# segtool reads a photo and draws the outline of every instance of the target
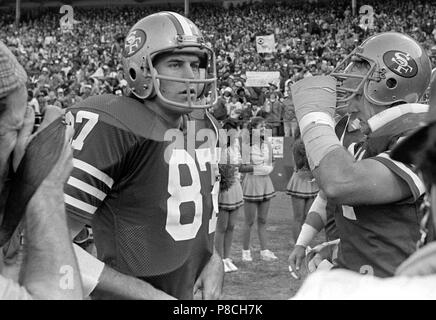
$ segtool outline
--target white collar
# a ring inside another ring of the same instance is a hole
[[[428,112],[429,105],[424,104],[416,103],[408,103],[406,104],[398,105],[387,109],[373,116],[367,121],[370,128],[372,132],[376,131],[388,123],[397,119],[406,114],[411,113],[424,113]]]

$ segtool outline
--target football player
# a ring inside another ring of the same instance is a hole
[[[65,188],[66,208],[71,218],[73,235],[80,231],[86,223],[92,225],[98,258],[104,265],[77,248],[83,276],[89,280],[88,292],[96,286],[95,297],[165,299],[192,299],[196,291],[201,290],[203,299],[219,299],[221,292],[224,272],[221,259],[214,250],[213,240],[218,209],[219,178],[216,157],[217,121],[206,112],[217,99],[208,104],[202,103],[204,92],[216,92],[216,74],[214,53],[206,44],[198,28],[187,18],[172,12],[160,12],[145,17],[133,26],[126,38],[124,49],[124,73],[130,89],[130,96],[103,95],[91,97],[70,108],[66,118],[74,124],[76,131],[73,141],[74,153],[74,169]]]
[[[340,63],[330,76],[318,76],[304,79],[293,85],[292,90],[297,116],[311,167],[319,185],[329,202],[339,204],[342,209],[335,212],[335,221],[340,239],[337,263],[338,267],[381,277],[392,276],[398,266],[416,250],[415,245],[420,236],[419,227],[421,216],[419,209],[425,189],[422,180],[405,164],[391,159],[390,151],[399,138],[408,134],[424,119],[428,106],[416,103],[425,91],[430,81],[431,69],[429,58],[419,44],[409,36],[393,32],[386,32],[368,38]],[[359,119],[366,138],[362,142],[354,144],[349,149],[352,155],[341,144],[334,131],[334,118],[336,110],[349,113],[352,119]],[[304,238],[309,239],[317,230],[306,228]]]
[[[399,143],[392,151],[391,157],[404,163],[413,163],[416,167],[416,171],[420,173],[426,186],[426,199],[421,207],[423,218],[421,222],[421,232],[422,236],[417,244],[418,248],[427,242],[427,244],[421,248],[400,265],[395,272],[395,277],[384,279],[366,275],[365,276],[345,270],[319,271],[309,276],[294,298],[299,299],[436,299],[436,292],[433,285],[436,277],[436,245],[434,241],[434,235],[436,216],[436,195],[435,191],[436,183],[435,159],[436,149],[436,82],[432,82],[430,94],[430,108],[424,125]]]

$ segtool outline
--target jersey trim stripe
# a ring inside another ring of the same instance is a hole
[[[74,167],[86,172],[104,183],[110,188],[111,188],[114,182],[113,179],[103,172],[91,165],[83,161],[77,159],[73,159],[73,163]]]
[[[74,207],[91,214],[94,214],[97,209],[97,207],[90,205],[82,201],[72,197],[66,194],[64,194],[64,198],[65,202],[66,203]]]
[[[106,195],[107,194],[98,189],[78,179],[71,176],[69,177],[67,184],[93,196],[102,201],[105,199]]]
[[[375,159],[378,157],[385,159],[391,162],[397,166],[400,169],[405,172],[410,179],[412,179],[413,184],[417,189],[417,195],[418,197],[424,194],[425,192],[425,188],[424,184],[421,180],[412,170],[402,163],[394,160],[390,158],[388,154],[384,153],[383,153],[378,155],[378,156],[373,159]]]

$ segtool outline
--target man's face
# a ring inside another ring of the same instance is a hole
[[[189,79],[200,79],[200,60],[198,56],[193,54],[172,54],[160,57],[155,65],[155,68],[159,75],[172,76],[170,77]],[[188,89],[185,83],[167,80],[160,80],[160,91],[165,98],[169,100],[184,103],[188,103],[188,98],[194,103],[197,99],[198,91],[199,89],[197,84],[190,84]],[[168,109],[174,109],[170,106],[167,106]]]
[[[362,126],[363,131],[367,131],[367,122],[371,117],[380,112],[386,109],[386,107],[378,106],[371,103],[366,99],[362,88],[348,103],[346,107],[342,110],[351,114],[351,119],[359,119]],[[366,74],[369,68],[369,65],[365,63],[354,63],[348,68],[347,73],[351,74],[355,74],[362,75]],[[361,79],[352,78],[348,78],[343,81],[343,87],[350,88],[357,88],[361,80]]]
[[[0,179],[0,195],[2,193],[6,179],[8,175],[11,158],[12,154],[17,142],[17,136],[23,125],[25,112],[27,104],[27,91],[25,86],[22,86],[17,89],[8,96],[0,100]]]

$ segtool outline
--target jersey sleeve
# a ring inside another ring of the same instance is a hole
[[[390,152],[388,151],[380,154],[372,158],[382,163],[387,167],[399,177],[406,182],[410,189],[412,194],[411,202],[415,202],[419,198],[425,193],[425,186],[423,182],[419,176],[414,172],[412,167],[401,162],[393,160],[390,156]]]
[[[116,184],[123,169],[123,162],[131,144],[134,143],[134,138],[127,130],[123,130],[109,121],[107,115],[85,110],[70,109],[68,116],[74,123],[75,132],[72,144],[74,149],[73,154],[73,169],[64,189],[64,194],[67,213],[70,217],[86,224],[90,224],[94,214],[113,189]]]

